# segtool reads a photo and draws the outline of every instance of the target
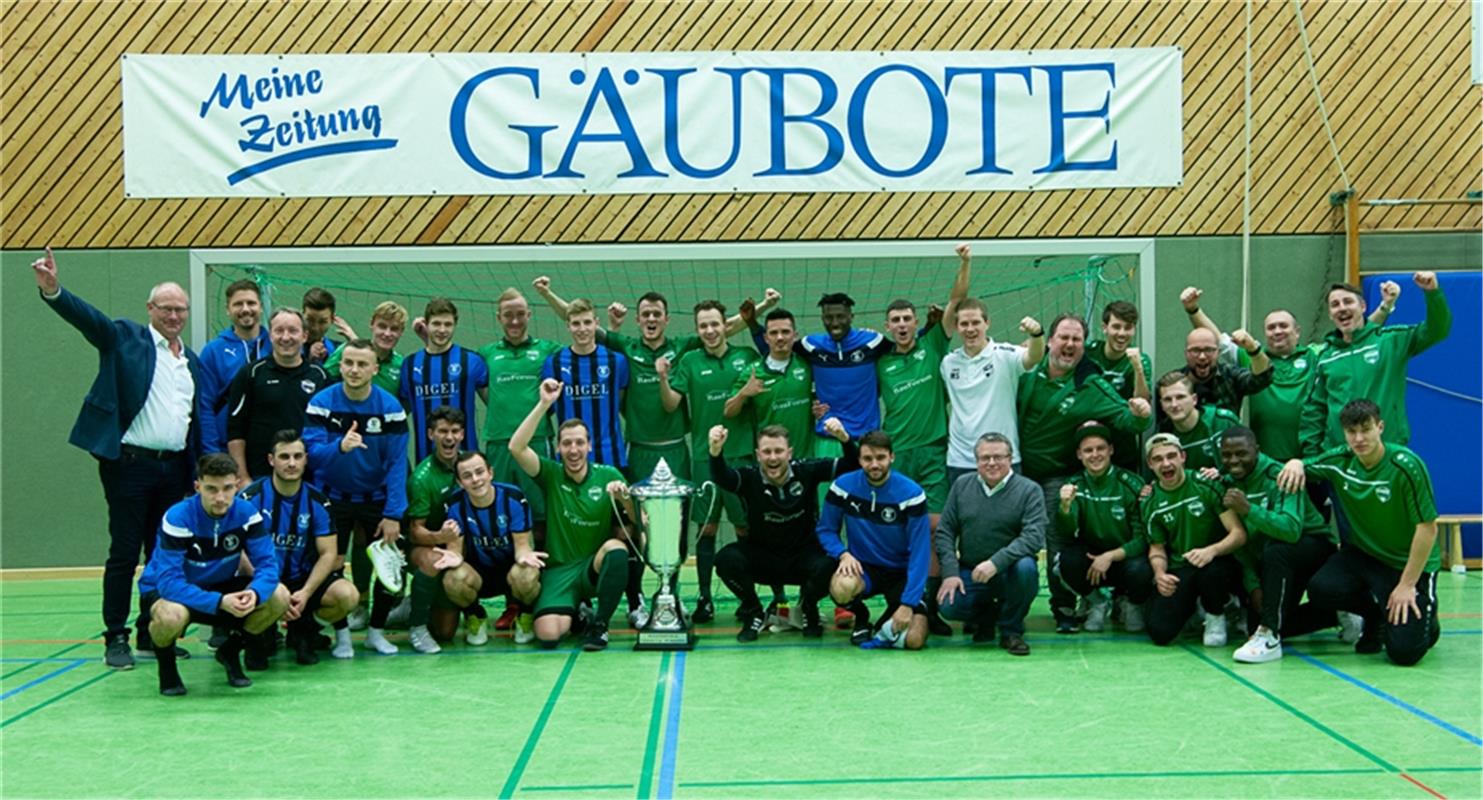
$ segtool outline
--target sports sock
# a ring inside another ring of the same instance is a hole
[[[645,568],[643,562],[637,558],[631,556],[628,560],[628,570],[626,590],[627,601],[630,607],[636,607],[642,600],[642,584]]]
[[[179,674],[176,661],[175,644],[171,643],[162,647],[158,645],[153,646],[157,661],[159,689],[162,694],[173,696],[185,694],[185,688]]]
[[[364,546],[358,546],[352,541],[350,548],[350,558],[353,583],[362,598],[367,598],[373,578],[373,568]]]
[[[376,581],[372,590],[372,597],[369,627],[380,629],[384,629],[391,610],[399,603],[399,598],[387,592],[380,582]]]
[[[430,615],[431,606],[441,584],[440,577],[424,575],[420,570],[412,573],[410,592],[410,607],[408,619],[409,627],[426,626]]]
[[[477,597],[470,604],[463,609],[466,614],[473,617],[481,619],[487,619],[487,611]],[[518,604],[512,599],[507,599],[507,608],[518,608]]]
[[[605,555],[598,571],[596,620],[599,624],[606,625],[615,611],[622,596],[628,579],[627,558],[626,552],[619,550],[610,550]]]
[[[698,587],[700,598],[711,598],[712,577],[716,548],[716,542],[715,535],[702,536],[698,539],[696,548],[698,581]]]

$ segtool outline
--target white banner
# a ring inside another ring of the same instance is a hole
[[[1182,177],[1182,52],[1175,48],[1025,52],[735,52],[308,55],[126,55],[122,58],[125,186],[128,198],[376,195],[928,191],[968,191],[1178,186]]]

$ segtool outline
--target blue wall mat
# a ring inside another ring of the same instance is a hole
[[[1427,462],[1437,496],[1438,511],[1442,514],[1476,514],[1483,511],[1480,487],[1483,483],[1483,374],[1483,273],[1473,271],[1439,272],[1439,281],[1451,308],[1453,323],[1448,338],[1409,362],[1407,408],[1412,437],[1409,446]],[[1402,286],[1402,294],[1388,324],[1410,324],[1422,321],[1425,315],[1424,299],[1407,272],[1366,275],[1362,281],[1368,307],[1372,309],[1380,302],[1380,282],[1392,279]],[[1483,554],[1483,532],[1477,524],[1463,527],[1465,557],[1476,558]]]

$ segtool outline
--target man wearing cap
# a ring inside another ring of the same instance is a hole
[[[1185,468],[1185,454],[1178,438],[1166,432],[1153,435],[1145,445],[1146,462],[1157,479],[1151,494],[1143,504],[1143,519],[1156,592],[1151,605],[1146,629],[1156,645],[1170,645],[1179,634],[1198,605],[1205,610],[1204,643],[1208,648],[1225,646],[1227,638],[1224,610],[1232,594],[1241,590],[1241,568],[1232,555],[1246,543],[1246,530],[1237,513],[1224,507],[1222,487]]]
[[[1097,421],[1089,421],[1078,428],[1076,455],[1084,469],[1066,480],[1060,489],[1056,523],[1064,542],[1052,568],[1066,586],[1081,597],[1093,597],[1084,627],[1090,633],[1105,629],[1112,600],[1101,592],[1103,585],[1113,588],[1122,604],[1124,626],[1130,633],[1144,630],[1143,605],[1152,593],[1153,576],[1147,554],[1147,544],[1140,534],[1139,497],[1144,485],[1141,477],[1112,463],[1116,453],[1110,428]]]

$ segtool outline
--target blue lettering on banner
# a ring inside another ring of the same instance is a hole
[[[1050,155],[1048,164],[1033,171],[1037,174],[1063,171],[1117,170],[1117,141],[1113,140],[1110,157],[1100,161],[1086,162],[1067,162],[1065,150],[1065,120],[1076,118],[1099,118],[1104,120],[1104,128],[1110,133],[1109,107],[1111,91],[1115,86],[1115,66],[1111,63],[1103,63],[1034,67],[1046,72],[1049,80],[1050,136]],[[1064,77],[1067,72],[1084,72],[1103,71],[1108,75],[1108,90],[1099,109],[1069,111],[1064,108]]]
[[[1028,94],[1034,93],[1029,67],[1006,67],[996,68],[974,67],[949,67],[945,69],[944,93],[950,91],[953,79],[960,76],[975,75],[980,77],[982,165],[965,173],[969,175],[978,174],[1012,174],[1012,171],[998,166],[996,161],[997,147],[997,78],[999,74],[1016,74],[1022,77]]]
[[[319,113],[308,107],[292,109],[287,119],[264,113],[251,114],[239,120],[245,136],[237,142],[241,152],[266,154],[270,157],[242,167],[226,176],[228,185],[234,185],[255,175],[296,162],[346,153],[395,148],[397,139],[381,139],[382,119],[380,105],[372,104]],[[204,119],[216,106],[225,112],[235,105],[247,110],[276,101],[298,100],[322,93],[324,86],[323,73],[316,68],[300,73],[283,74],[274,66],[267,75],[251,80],[241,72],[233,78],[226,73],[220,74],[212,91],[200,105],[199,116]],[[313,143],[361,132],[370,137],[307,146]]]

